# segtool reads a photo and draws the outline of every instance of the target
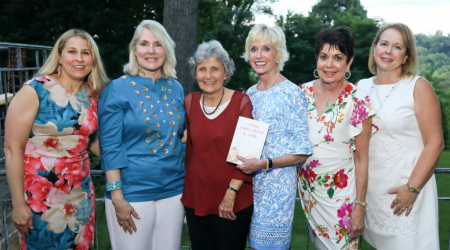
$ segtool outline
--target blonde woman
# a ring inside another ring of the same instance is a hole
[[[109,80],[105,74],[97,45],[90,35],[82,30],[73,29],[64,33],[57,41],[48,59],[33,79],[25,84],[10,104],[6,118],[5,149],[7,176],[13,202],[12,219],[21,236],[21,249],[87,249],[93,247],[95,212],[95,202],[94,189],[90,175],[90,164],[87,152],[88,148],[97,155],[99,154],[98,141],[90,136],[97,130],[97,100],[103,88]]]
[[[397,249],[422,249],[435,250],[439,249],[437,189],[434,173],[438,159],[444,147],[441,120],[441,115],[439,101],[430,83],[425,79],[417,75],[418,71],[418,63],[414,35],[406,25],[398,23],[384,25],[377,34],[373,42],[369,59],[369,69],[375,76],[360,81],[358,87],[368,92],[377,113],[373,120],[374,133],[371,138],[369,153],[369,177],[367,195],[366,228],[364,232],[365,239],[372,245],[378,249],[392,250]]]
[[[171,250],[180,248],[184,213],[184,209],[180,199],[183,191],[185,170],[183,159],[183,148],[181,138],[185,129],[185,114],[183,106],[184,95],[181,84],[176,80],[174,48],[175,44],[161,24],[151,20],[144,20],[137,27],[129,46],[129,62],[124,68],[125,75],[111,82],[105,89],[99,102],[99,133],[102,169],[106,173],[105,206],[109,233],[113,249],[157,249]]]
[[[236,166],[247,174],[253,173],[254,211],[251,224],[249,240],[251,249],[278,249],[282,250],[290,248],[291,235],[294,212],[297,175],[295,164],[305,161],[312,152],[313,147],[308,137],[307,108],[307,101],[304,94],[297,86],[280,74],[289,55],[286,48],[285,35],[279,26],[270,27],[260,24],[252,28],[246,40],[245,51],[245,58],[259,77],[259,82],[247,91],[253,105],[253,110],[252,114],[255,120],[262,121],[270,124],[268,133],[262,154],[261,159],[237,157],[245,163]]]

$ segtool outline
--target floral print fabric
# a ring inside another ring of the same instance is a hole
[[[331,107],[319,116],[315,105],[314,96],[313,81],[300,86],[307,98],[308,103],[309,136],[314,146],[314,154],[310,156],[299,170],[299,191],[304,212],[315,237],[328,249],[358,249],[358,241],[349,242],[349,237],[347,230],[352,212],[354,207],[353,203],[356,191],[355,176],[355,169],[352,152],[355,150],[354,139],[362,130],[362,122],[373,115],[373,111],[369,98],[366,93],[358,89],[352,84],[348,84]]]
[[[21,249],[92,249],[94,230],[95,206],[94,188],[90,175],[90,164],[87,152],[89,137],[97,128],[97,99],[90,96],[90,89],[86,83],[82,91],[74,93],[66,90],[54,80],[46,75],[31,80],[26,83],[35,89],[39,99],[39,109],[24,151],[24,192],[27,203],[32,210],[34,229],[30,230],[30,235],[21,239]]]

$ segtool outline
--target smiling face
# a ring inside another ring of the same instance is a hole
[[[269,73],[278,71],[278,67],[276,63],[277,57],[277,53],[275,47],[271,45],[268,45],[263,39],[261,40],[253,41],[250,46],[249,55],[250,62],[251,66],[255,72],[259,75],[263,75]]]
[[[61,66],[61,73],[60,78],[65,79],[79,81],[84,81],[87,75],[91,72],[93,65],[93,57],[91,52],[89,48],[88,41],[82,37],[74,37],[68,38],[61,52],[59,62]]]
[[[212,94],[216,93],[222,89],[224,82],[226,78],[225,73],[225,69],[222,62],[216,59],[217,58],[210,57],[203,62],[197,65],[196,70],[196,78],[200,88],[203,92],[208,94]]]
[[[374,48],[374,58],[377,68],[377,72],[387,72],[391,71],[396,70],[401,72],[401,67],[403,63],[405,63],[408,57],[406,54],[407,50],[400,32],[393,28],[391,28],[386,30],[381,34],[378,42]]]
[[[347,56],[340,51],[336,46],[330,46],[330,44],[325,44],[322,48],[318,56],[317,61],[317,69],[320,79],[325,83],[335,83],[340,81],[344,79],[345,72],[350,70],[351,65],[353,60],[353,58],[350,59],[349,63],[347,63]]]
[[[165,61],[165,51],[161,44],[158,40],[150,30],[146,28],[144,28],[140,37],[137,41],[135,49],[135,53],[139,66],[145,70],[153,72],[161,72],[162,67]]]

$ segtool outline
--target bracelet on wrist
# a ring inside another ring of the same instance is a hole
[[[106,186],[106,189],[108,192],[120,189],[122,189],[122,184],[121,180],[116,180],[118,181],[107,182],[105,186]]]
[[[365,202],[360,201],[356,200],[354,202],[355,205],[358,204],[364,207],[365,209],[367,207],[367,203]]]
[[[273,162],[271,158],[267,158],[268,162],[268,169],[274,168],[273,167]]]
[[[231,186],[229,184],[228,189],[233,191],[237,194],[238,194],[238,190],[237,190]]]

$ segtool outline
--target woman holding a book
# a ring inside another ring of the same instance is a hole
[[[227,157],[239,117],[252,118],[252,103],[246,94],[226,88],[225,85],[229,82],[234,70],[234,64],[227,53],[219,42],[213,40],[199,45],[193,57],[189,61],[193,75],[196,79],[201,91],[189,94],[185,98],[186,121],[187,127],[185,188],[181,200],[185,207],[187,223],[192,246],[194,250],[208,249],[233,250],[245,249],[248,232],[253,210],[252,178],[238,170],[234,164],[227,162]]]
[[[252,28],[246,40],[244,59],[250,62],[251,67],[259,75],[259,82],[247,91],[254,107],[252,115],[255,119],[269,124],[269,129],[261,157],[247,159],[241,156],[237,157],[245,163],[236,166],[247,174],[253,174],[254,212],[251,223],[249,240],[251,249],[277,249],[282,250],[290,248],[290,244],[295,202],[297,179],[297,172],[295,164],[305,161],[308,155],[312,154],[313,147],[308,137],[307,110],[307,101],[304,94],[297,86],[280,74],[284,64],[288,59],[285,36],[280,27],[276,26],[270,28],[262,24],[258,24]]]
[[[300,86],[308,100],[308,120],[310,131],[310,138],[315,147],[314,152],[300,168],[299,175],[299,188],[303,209],[306,215],[311,239],[317,249],[321,250],[358,249],[358,238],[364,230],[364,211],[367,205],[366,200],[366,194],[368,178],[368,150],[371,131],[371,117],[373,113],[368,95],[349,82],[350,74],[350,67],[353,61],[354,47],[354,38],[347,29],[337,27],[323,30],[317,35],[315,56],[317,61],[314,73],[316,79]]]

